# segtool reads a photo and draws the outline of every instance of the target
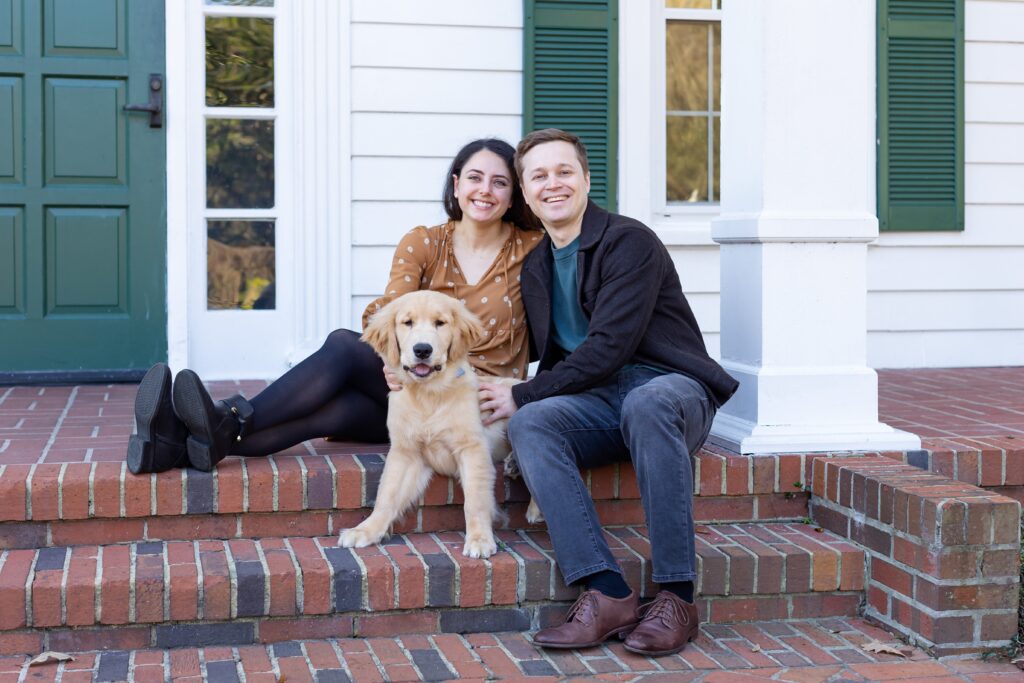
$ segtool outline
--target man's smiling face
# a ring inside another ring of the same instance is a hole
[[[521,180],[522,187],[527,203],[546,228],[556,230],[579,224],[586,208],[590,184],[590,175],[584,171],[573,146],[568,142],[559,140],[539,144],[528,151],[522,158],[523,176]]]

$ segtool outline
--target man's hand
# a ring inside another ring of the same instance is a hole
[[[403,388],[399,380],[398,375],[393,372],[385,365],[383,368],[384,377],[390,391],[401,391]]]
[[[501,419],[510,417],[516,412],[518,408],[512,396],[511,387],[506,385],[482,382],[479,386],[480,411],[494,411],[483,420],[483,424],[488,425]]]

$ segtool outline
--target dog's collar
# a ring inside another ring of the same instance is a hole
[[[457,371],[455,375],[456,378],[460,377],[466,374],[464,368],[460,367]]]

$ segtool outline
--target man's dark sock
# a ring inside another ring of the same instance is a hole
[[[676,595],[681,598],[686,602],[693,603],[694,599],[694,583],[690,581],[684,581],[680,582],[671,582],[659,584],[660,590],[666,590]]]
[[[582,580],[587,589],[595,589],[607,596],[614,598],[623,598],[629,595],[631,591],[629,587],[624,580],[620,573],[610,570],[605,570],[589,575]]]

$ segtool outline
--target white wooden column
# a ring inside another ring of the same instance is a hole
[[[294,299],[295,323],[293,345],[287,356],[288,366],[298,363],[319,347],[330,332],[341,327],[352,327],[349,302],[351,294],[351,207],[350,170],[351,166],[350,103],[350,3],[331,0],[304,0],[293,5],[293,46],[291,78],[295,89],[294,117],[291,137],[295,162],[291,184],[292,205],[290,214],[295,243]]]
[[[775,0],[768,2],[724,2],[722,54],[722,213],[712,224],[712,238],[721,245],[721,364],[742,383],[738,392],[718,413],[710,439],[742,453],[855,450],[903,450],[920,448],[920,438],[877,421],[877,374],[866,365],[866,248],[879,235],[875,213],[875,3],[858,0]]]

